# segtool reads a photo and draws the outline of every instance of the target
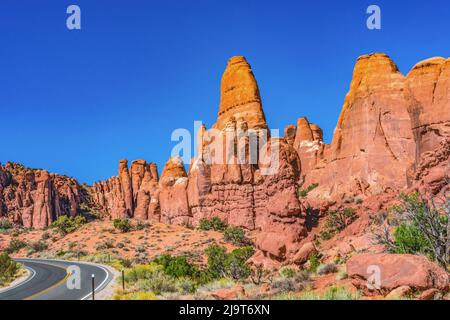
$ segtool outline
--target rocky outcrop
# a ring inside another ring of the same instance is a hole
[[[310,173],[312,169],[316,167],[321,160],[323,159],[326,145],[323,142],[323,136],[322,129],[318,126],[309,122],[306,117],[298,118],[293,145],[300,158],[302,171],[302,175],[306,175]]]
[[[129,170],[127,160],[121,160],[119,164],[118,176],[102,181],[96,183],[92,186],[91,191],[93,201],[100,211],[105,212],[111,219],[133,217],[143,220],[152,219],[159,220],[159,199],[158,176],[156,164],[152,163],[148,163],[143,160],[139,160],[133,161]]]
[[[187,193],[188,178],[182,161],[180,157],[174,157],[169,159],[164,168],[161,177],[159,185],[160,189],[160,194],[161,216],[160,221],[164,223],[172,224],[187,225],[191,224],[191,217]]]
[[[351,258],[347,263],[347,273],[349,278],[353,279],[356,286],[363,288],[367,287],[367,278],[372,277],[369,279],[374,290],[385,291],[389,292],[402,286],[406,286],[418,290],[424,290],[433,288],[445,291],[449,288],[449,276],[447,272],[431,262],[424,257],[415,255],[403,254],[361,254]]]
[[[75,179],[50,173],[44,170],[29,169],[19,164],[9,162],[4,166],[0,165],[0,216],[6,217],[11,220],[27,228],[43,228],[49,225],[60,216],[65,215],[75,216],[81,210],[80,206],[87,202],[89,197],[86,188],[80,185]]]
[[[258,86],[250,66],[244,57],[240,56],[236,56],[229,59],[227,67],[222,77],[221,84],[221,93],[219,113],[215,127],[220,130],[224,129],[231,117],[244,119],[250,129],[258,129],[267,128],[265,117],[262,107],[260,95]]]
[[[296,245],[306,234],[301,206],[297,197],[297,185],[300,175],[300,161],[296,152],[291,143],[283,139],[270,139],[266,130],[267,126],[262,108],[258,87],[249,65],[243,57],[233,57],[229,61],[223,76],[221,86],[221,102],[217,122],[213,127],[216,131],[212,132],[203,128],[199,141],[201,148],[199,155],[192,160],[189,168],[188,191],[188,199],[193,225],[197,225],[201,219],[216,216],[230,224],[243,227],[249,230],[259,230],[256,246],[266,255],[276,259],[283,259],[294,254],[296,250]],[[252,138],[260,139],[265,134],[265,140],[258,140],[259,152],[258,156],[252,157]],[[272,173],[266,174],[272,168]]]
[[[445,138],[450,137],[450,65],[450,59],[446,59],[439,57],[435,57],[423,61],[416,64],[409,73],[406,78],[405,93],[408,100],[413,133],[416,141],[416,162],[420,161],[421,156],[426,152],[435,150]]]

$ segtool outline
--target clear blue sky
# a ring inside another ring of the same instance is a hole
[[[405,74],[417,61],[433,56],[450,56],[450,5],[448,0],[406,1],[354,0],[330,1],[200,0],[109,0],[0,0],[0,119],[1,133],[0,162],[15,161],[26,165],[76,177],[82,182],[90,183],[116,174],[119,159],[143,159],[156,162],[161,170],[174,144],[169,139],[174,128],[193,128],[193,120],[201,120],[208,126],[215,122],[218,110],[220,77],[230,56],[245,55],[251,64],[260,86],[265,111],[270,127],[282,129],[302,115],[323,127],[326,142],[330,141],[350,80],[356,58],[362,54],[378,51],[387,52]],[[80,5],[82,13],[82,31],[69,31],[66,27],[66,7],[71,4]],[[366,8],[371,4],[378,4],[382,10],[382,31],[371,31],[366,28]]]

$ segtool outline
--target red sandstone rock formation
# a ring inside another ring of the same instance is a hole
[[[5,216],[9,219],[26,227],[42,228],[47,226],[61,215],[76,215],[80,209],[80,205],[88,199],[87,192],[75,179],[55,174],[51,174],[44,170],[28,169],[21,165],[8,162],[4,167],[0,165],[0,216]]]
[[[128,164],[127,160],[120,160],[118,175],[107,180],[94,183],[91,190],[93,200],[100,210],[105,212],[113,219],[134,217],[138,219],[145,220],[150,219],[159,220],[159,201],[158,176],[156,164],[152,163],[147,163],[143,160],[137,160],[132,162],[130,170],[128,168]]]
[[[260,157],[253,162],[250,153],[250,132],[257,134],[264,134],[267,128],[256,81],[244,57],[234,57],[230,59],[222,78],[221,89],[221,103],[217,123],[214,128],[220,130],[213,133],[203,130],[198,144],[202,147],[199,155],[192,160],[189,171],[188,200],[193,224],[197,225],[201,219],[216,216],[232,225],[241,226],[250,230],[260,230],[256,245],[266,255],[276,259],[283,259],[296,253],[296,245],[306,234],[301,206],[297,197],[297,185],[300,175],[300,163],[297,153],[292,145],[282,139],[269,139],[264,146],[267,153],[267,158]],[[265,175],[265,171],[272,164],[276,164],[275,159],[279,159],[274,174]],[[216,163],[215,159],[224,160]],[[217,157],[218,151],[223,153]]]
[[[159,182],[160,192],[161,218],[159,221],[170,224],[189,225],[191,222],[191,215],[188,202],[188,198],[186,190],[187,189],[188,181],[187,175],[182,161],[180,157],[174,157],[169,159],[165,166],[161,175],[160,184]]]
[[[399,71],[394,62],[384,54],[370,54],[359,58],[354,69],[353,78],[341,112],[329,151],[325,150],[325,158],[323,162],[316,166],[306,178],[306,184],[319,183],[319,187],[313,193],[325,198],[336,196],[351,195],[367,195],[405,189],[408,185],[407,174],[408,168],[413,164],[415,157],[415,143],[413,137],[410,117],[408,112],[409,104],[405,92],[406,79]]]
[[[224,129],[226,124],[230,119],[230,117],[241,118],[245,119],[249,128],[254,129],[266,128],[267,126],[264,113],[262,107],[259,89],[250,66],[244,57],[240,56],[236,56],[229,59],[227,67],[223,75],[221,83],[221,95],[219,112],[216,127],[220,130]]]
[[[347,272],[349,277],[354,279],[354,284],[359,287],[366,288],[368,278],[373,272],[373,267],[377,268],[380,272],[379,277],[380,282],[378,284],[380,291],[390,291],[402,286],[408,286],[415,289],[424,290],[431,288],[446,290],[449,288],[449,276],[446,271],[442,269],[422,256],[403,254],[366,254],[355,255],[347,263]]]

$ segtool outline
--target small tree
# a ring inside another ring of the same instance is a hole
[[[395,230],[392,237],[387,225],[385,223],[381,233],[374,236],[377,242],[383,244],[389,252],[419,254],[424,254],[435,260],[448,271],[450,252],[450,198],[440,211],[433,205],[430,207],[426,202],[421,199],[417,193],[408,195],[402,194],[400,198],[403,204],[395,207],[395,211],[399,216],[401,220],[400,224]]]

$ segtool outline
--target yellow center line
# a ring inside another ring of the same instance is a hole
[[[35,298],[43,294],[60,285],[67,280],[67,279],[70,275],[67,271],[67,269],[61,267],[53,264],[51,265],[62,269],[66,271],[66,274],[64,278],[58,282],[51,286],[43,290],[28,297],[23,300],[30,300]]]

